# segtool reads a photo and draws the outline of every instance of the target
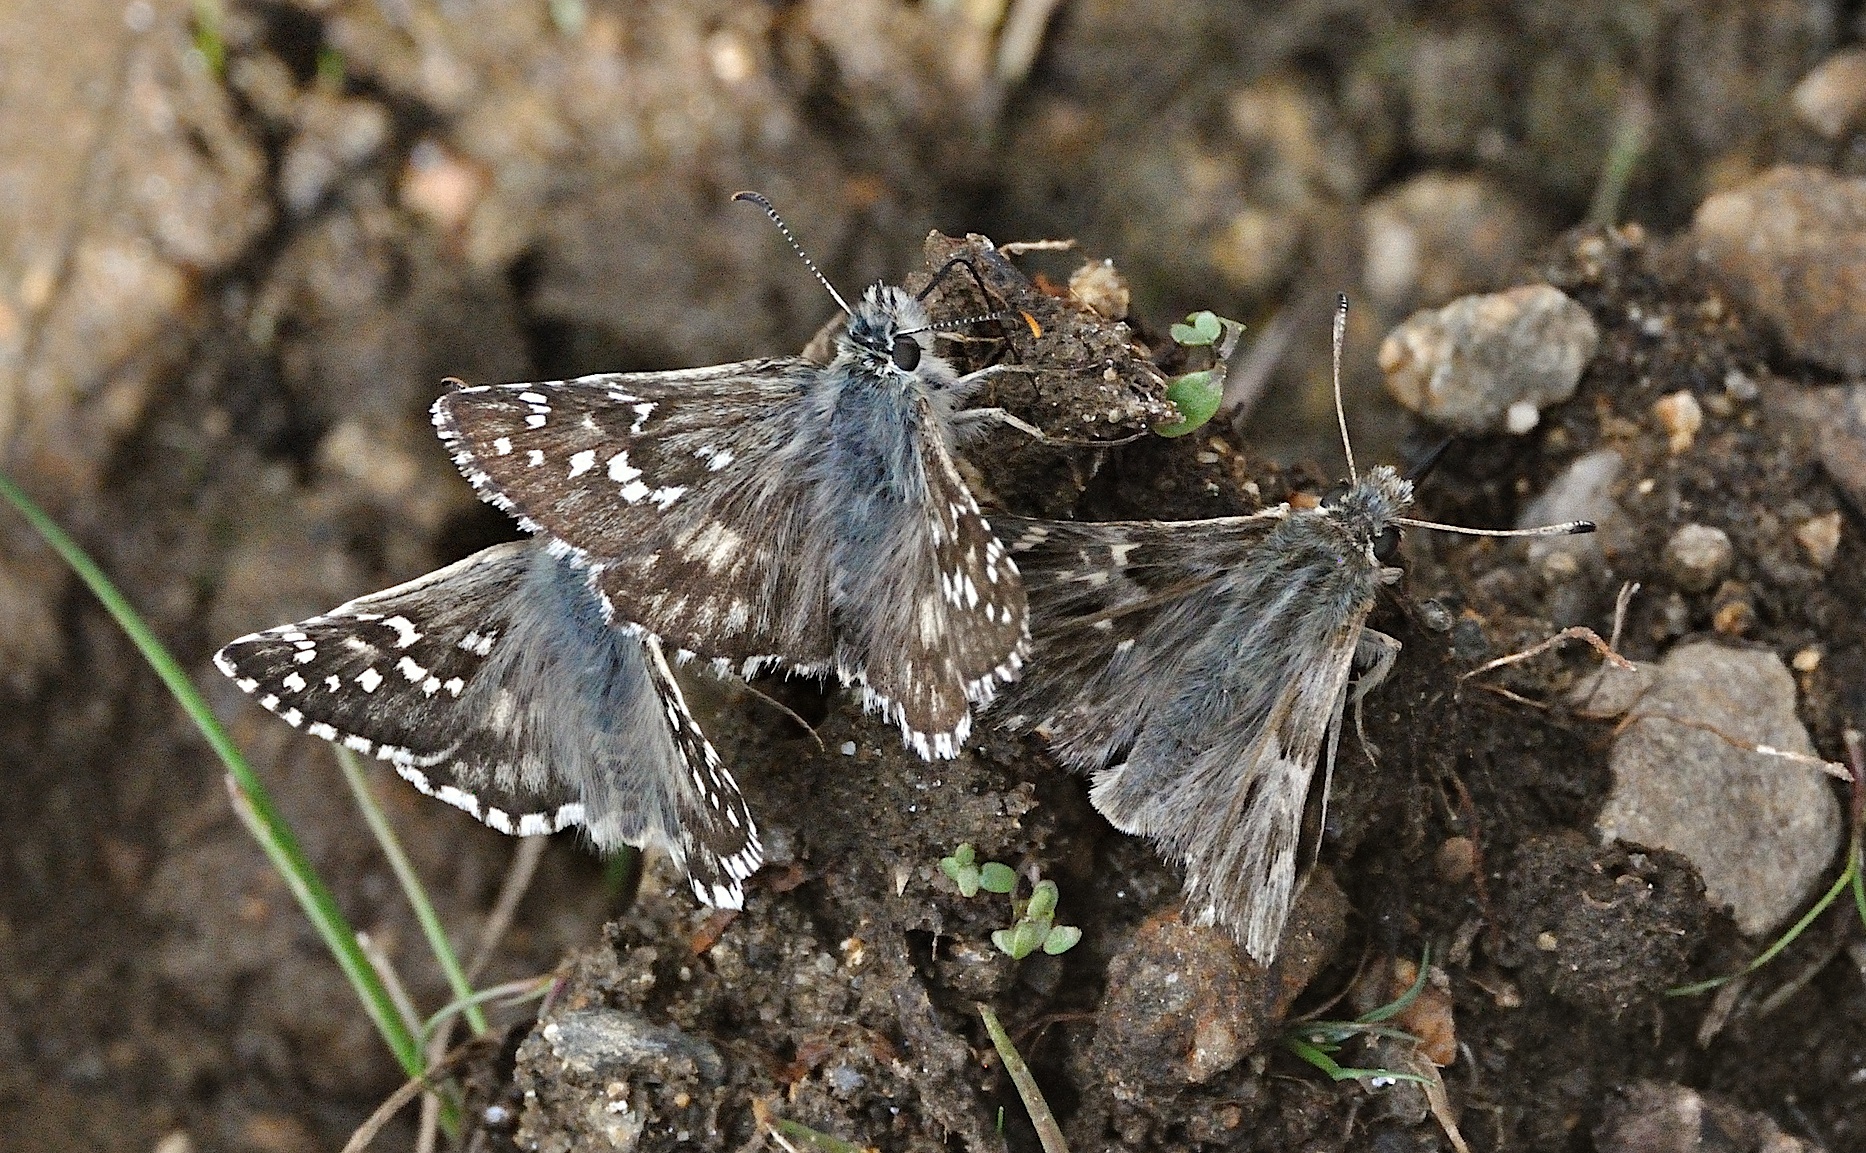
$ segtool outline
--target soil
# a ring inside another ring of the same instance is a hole
[[[1240,513],[1331,486],[1340,467],[1326,385],[1328,299],[1353,291],[1347,390],[1359,459],[1407,460],[1433,443],[1378,392],[1377,337],[1411,310],[1468,291],[1546,280],[1587,307],[1603,337],[1578,393],[1526,437],[1455,441],[1419,493],[1421,516],[1504,527],[1572,461],[1607,445],[1638,483],[1604,564],[1555,581],[1511,545],[1412,532],[1402,582],[1369,622],[1406,646],[1307,827],[1316,867],[1274,970],[1176,919],[1181,878],[1142,841],[1114,832],[1036,740],[981,725],[958,761],[923,763],[845,694],[767,676],[754,685],[809,726],[741,688],[694,679],[703,721],[760,816],[771,858],[739,916],[699,908],[662,862],[629,879],[558,837],[480,983],[557,973],[549,1003],[501,1010],[494,1036],[462,1053],[469,1148],[776,1149],[776,1118],[881,1150],[1035,1150],[1038,1140],[975,1011],[984,1002],[1004,1020],[1074,1149],[1448,1149],[1453,1143],[1417,1088],[1331,1082],[1280,1043],[1299,1019],[1352,1017],[1406,987],[1395,973],[1430,952],[1428,1015],[1452,1115],[1472,1149],[1604,1150],[1637,1085],[1683,1085],[1827,1150],[1866,1148],[1866,1001],[1853,922],[1832,913],[1725,1005],[1664,990],[1738,968],[1757,953],[1679,854],[1597,841],[1613,728],[1562,703],[1600,658],[1580,645],[1475,679],[1463,673],[1576,624],[1608,632],[1621,582],[1638,580],[1620,650],[1641,663],[1694,636],[1822,661],[1797,673],[1799,715],[1825,757],[1866,714],[1862,525],[1793,416],[1797,397],[1841,378],[1789,355],[1701,263],[1684,228],[1701,198],[1783,158],[1854,169],[1859,150],[1827,143],[1791,119],[1785,92],[1856,30],[1847,11],[1797,5],[1520,5],[1062,4],[1024,70],[990,4],[394,4],[17,5],[0,59],[0,146],[17,202],[0,223],[0,462],[98,557],[226,718],[355,924],[383,946],[418,1006],[443,1005],[446,989],[326,750],[253,707],[208,661],[218,644],[414,576],[514,532],[457,478],[424,415],[444,376],[483,382],[698,365],[803,348],[831,308],[765,220],[728,196],[762,189],[843,292],[881,276],[917,287],[954,252],[978,272],[940,281],[936,312],[1022,311],[945,348],[968,366],[1005,363],[989,399],[1072,445],[1041,445],[998,427],[965,446],[980,499],[1021,515],[1183,519]],[[230,813],[212,754],[112,622],[15,519],[0,514],[0,1015],[0,1147],[30,1151],[335,1149],[399,1082],[398,1071],[286,890]],[[1259,405],[1173,441],[1151,436],[1164,378],[1185,365],[1165,326],[1201,306],[1264,328],[1280,312],[1296,319]],[[453,936],[470,953],[506,875],[514,844],[381,772],[374,784]],[[1013,962],[990,944],[1008,901],[960,895],[937,864],[959,844],[1057,883],[1076,948]],[[1371,222],[1423,178],[1459,181],[1480,224],[1432,231],[1411,280],[1379,274]],[[1697,592],[1674,587],[1663,545],[1688,520],[1728,527],[1738,560],[1728,582]],[[1582,227],[1614,138],[1636,120],[1647,136],[1610,228]],[[1126,323],[1068,302],[1069,274],[1107,256],[1132,294]],[[1672,452],[1652,402],[1682,390],[1702,398],[1706,422],[1687,452]],[[1790,526],[1837,509],[1845,518],[1837,557],[1823,570],[1801,559]],[[1008,258],[982,238],[1075,238],[1080,247]],[[412,1109],[376,1147],[413,1145]],[[1343,1063],[1411,1060],[1351,1044]],[[1150,1010],[1176,981],[1187,1013]]]

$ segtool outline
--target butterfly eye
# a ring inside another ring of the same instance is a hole
[[[1400,542],[1400,530],[1394,526],[1388,526],[1380,532],[1373,542],[1373,552],[1376,559],[1383,563],[1393,560],[1397,553]]]
[[[895,367],[902,371],[912,371],[919,365],[922,351],[918,342],[912,336],[898,335],[894,338],[892,349],[892,361]]]

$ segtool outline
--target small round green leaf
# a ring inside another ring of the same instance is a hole
[[[991,932],[991,941],[1000,951],[1015,958],[1017,955],[1014,951],[1014,935],[1012,930],[1006,929],[998,929]]]
[[[1169,329],[1170,336],[1178,344],[1189,347],[1212,345],[1222,333],[1222,320],[1208,309],[1188,315],[1184,324],[1172,324]]]
[[[1017,882],[1017,875],[1010,867],[999,862],[988,862],[979,868],[980,886],[987,891],[1007,895],[1015,889]]]
[[[1040,947],[1043,943],[1049,930],[1049,925],[1022,920],[1012,928],[1012,947],[1009,954],[1015,959],[1022,959]]]
[[[1157,435],[1168,438],[1178,437],[1195,430],[1211,419],[1218,409],[1223,393],[1222,384],[1214,370],[1202,370],[1181,375],[1169,382],[1165,396],[1176,405],[1182,420],[1156,425],[1153,430]]]
[[[1082,934],[1080,928],[1073,926],[1053,926],[1047,934],[1043,942],[1042,949],[1047,955],[1058,955],[1071,949],[1080,941]]]

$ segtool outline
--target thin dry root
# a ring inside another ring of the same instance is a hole
[[[1627,671],[1635,670],[1636,666],[1617,652],[1631,598],[1641,589],[1637,583],[1627,582],[1617,594],[1611,641],[1604,641],[1591,629],[1584,626],[1572,626],[1522,651],[1497,658],[1461,675],[1460,680],[1466,680],[1492,670],[1524,661],[1547,651],[1566,640],[1583,640],[1608,663]]]

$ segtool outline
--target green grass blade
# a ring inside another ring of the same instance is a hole
[[[1666,990],[1664,995],[1668,997],[1694,996],[1719,987],[1740,976],[1755,971],[1768,963],[1791,944],[1852,885],[1859,874],[1860,856],[1854,853],[1847,868],[1812,907],[1762,953],[1756,957],[1737,973],[1718,977]]]
[[[977,1004],[976,1008],[1014,1086],[1027,1109],[1044,1153],[1068,1153],[1068,1147],[1061,1131],[1036,1081],[992,1010],[984,1004]]]
[[[334,751],[357,804],[396,876],[436,959],[445,974],[457,1002],[464,1003],[466,1019],[475,1036],[484,1035],[488,1027],[484,1013],[472,998],[474,992],[418,875],[409,861],[386,817],[372,795],[363,769],[352,750],[336,745]]]
[[[280,874],[332,954],[403,1070],[411,1077],[420,1077],[425,1069],[420,1047],[413,1033],[404,1026],[386,989],[356,942],[354,932],[259,779],[212,712],[192,681],[99,567],[59,526],[8,478],[0,474],[0,492],[86,584],[134,644],[202,734],[225,767],[241,818]]]

